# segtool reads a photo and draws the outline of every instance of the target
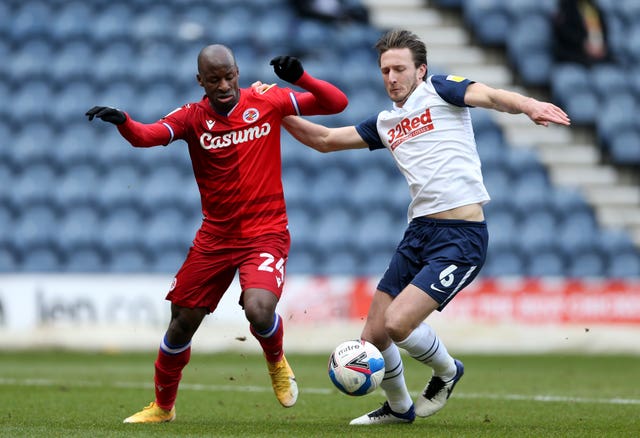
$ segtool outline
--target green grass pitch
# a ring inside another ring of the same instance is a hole
[[[260,355],[235,352],[219,354],[201,354],[194,348],[191,362],[185,370],[177,404],[177,420],[172,423],[151,425],[121,424],[124,418],[140,409],[153,399],[152,380],[154,353],[122,353],[26,352],[0,351],[0,437],[132,437],[169,436],[192,437],[349,437],[372,436],[397,437],[640,437],[640,358],[633,356],[524,355],[520,356],[462,355],[466,372],[445,409],[431,418],[416,420],[413,424],[369,427],[348,426],[349,420],[381,405],[383,397],[380,391],[361,397],[349,397],[335,390],[326,375],[327,355],[287,355],[297,377],[300,393],[297,405],[289,409],[281,408],[271,391],[264,361]],[[427,368],[405,356],[407,383],[414,394],[421,390],[428,378]]]

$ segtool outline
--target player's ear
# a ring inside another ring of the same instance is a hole
[[[203,83],[200,75],[198,74],[196,74],[196,79],[199,85],[204,88],[204,84]]]
[[[422,81],[424,81],[425,78],[427,73],[427,65],[422,63],[418,69],[418,78]]]

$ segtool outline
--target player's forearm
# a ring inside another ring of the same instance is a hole
[[[313,123],[300,117],[294,116],[288,116],[283,119],[283,127],[298,141],[320,152],[330,152],[331,150],[327,145],[326,140],[330,131],[327,127]]]
[[[315,99],[315,103],[319,110],[317,113],[326,114],[333,114],[338,113],[344,110],[348,104],[348,100],[345,94],[338,88],[334,85],[326,81],[314,77],[305,72],[295,84],[296,85],[312,93]]]
[[[159,123],[145,124],[135,121],[127,113],[127,118],[125,122],[117,126],[120,133],[133,147],[149,147],[162,145],[166,145],[170,139],[170,133],[167,127]]]
[[[514,114],[527,113],[527,107],[533,100],[533,99],[514,92],[500,89],[493,89],[489,97],[492,104],[492,108],[499,111]]]

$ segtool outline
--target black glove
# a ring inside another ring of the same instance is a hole
[[[279,56],[274,58],[270,61],[270,65],[274,65],[274,71],[278,77],[290,83],[294,83],[298,81],[304,72],[302,64],[298,58],[290,56]]]
[[[120,125],[126,121],[126,117],[125,113],[115,108],[102,106],[95,106],[85,113],[85,114],[90,122],[94,117],[102,119],[103,121],[112,123],[116,125]]]

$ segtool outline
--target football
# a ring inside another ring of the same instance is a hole
[[[381,382],[384,376],[385,371],[384,358],[378,349],[372,344],[363,340],[349,340],[338,345],[330,356],[328,366],[328,373],[331,380],[336,387],[342,392],[348,395],[355,396],[360,396],[368,394],[375,390]]]

